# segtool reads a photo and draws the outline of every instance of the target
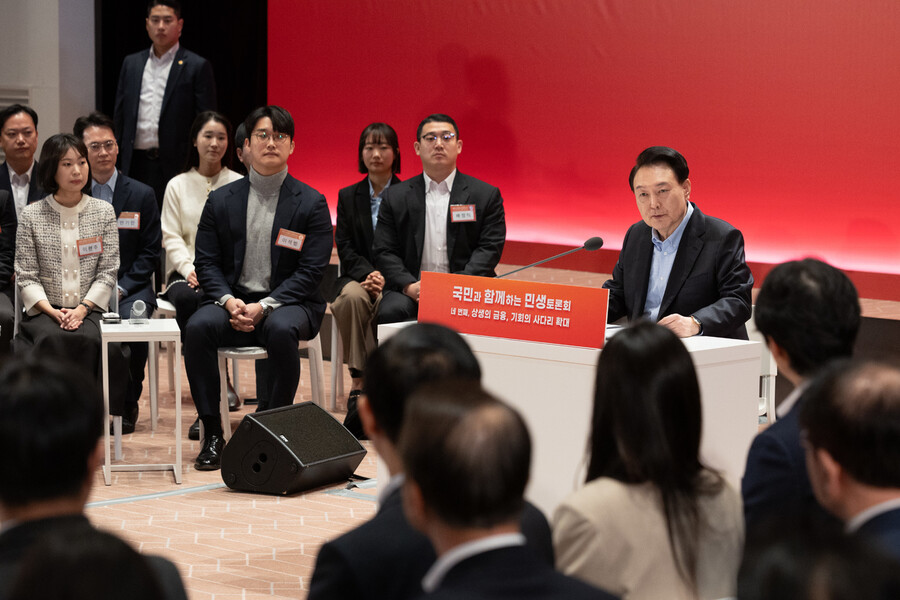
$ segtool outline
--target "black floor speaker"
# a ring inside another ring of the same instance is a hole
[[[366,450],[346,428],[326,411],[311,401],[246,415],[222,452],[221,473],[226,486],[236,490],[272,494],[290,494],[345,480],[352,475],[366,454]]]

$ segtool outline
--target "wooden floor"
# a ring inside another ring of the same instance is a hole
[[[114,473],[111,486],[105,486],[98,471],[87,514],[96,525],[114,531],[131,542],[142,552],[163,555],[178,564],[191,600],[273,598],[305,598],[316,555],[321,544],[373,516],[376,506],[373,488],[347,488],[345,483],[285,498],[234,492],[225,487],[218,472],[197,472],[191,468],[200,444],[183,439],[183,483],[176,486],[170,472]],[[163,367],[159,431],[150,432],[147,388],[141,401],[141,415],[135,433],[124,437],[124,462],[162,462],[174,453],[174,395],[169,392]],[[514,278],[599,287],[609,276],[604,274],[537,268],[519,274]],[[900,320],[900,304],[864,300],[863,307],[866,315]],[[240,361],[241,397],[253,396],[255,383],[252,361]],[[186,379],[182,374],[184,432],[196,416]],[[369,477],[375,477],[375,453],[367,442],[369,453],[357,473]],[[297,400],[311,398],[308,376],[309,370],[304,359],[302,380]],[[246,407],[232,415],[233,426],[254,407]],[[344,417],[345,399],[340,398],[335,416],[340,420]],[[515,265],[500,265],[499,274],[515,269]],[[330,363],[325,363],[326,381],[330,381]],[[349,389],[349,378],[345,371],[345,389]]]

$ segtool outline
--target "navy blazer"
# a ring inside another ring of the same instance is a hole
[[[117,220],[123,212],[139,213],[139,230],[125,229],[119,224],[119,242],[120,264],[117,276],[118,285],[125,290],[125,297],[134,300],[142,300],[149,305],[156,306],[156,296],[152,287],[151,277],[155,272],[160,259],[161,247],[161,231],[160,216],[154,192],[152,188],[119,172],[113,196],[113,205]]]
[[[45,196],[42,189],[37,180],[38,167],[39,163],[35,160],[31,175],[27,200],[27,204],[30,204],[41,199]],[[8,165],[5,160],[0,168],[0,191],[4,190],[9,192],[13,197]]]
[[[375,265],[385,278],[385,289],[400,291],[421,278],[421,266],[425,229],[425,179],[421,174],[387,189],[383,195],[374,240]],[[452,223],[448,209],[447,222],[447,239],[450,273],[493,277],[505,243],[506,230],[503,200],[497,188],[475,178],[463,174],[457,171],[450,197],[450,205],[474,204],[476,221],[470,222]]]
[[[0,532],[0,599],[7,598],[14,583],[21,563],[30,548],[44,536],[55,531],[63,530],[68,532],[93,529],[93,527],[84,515],[65,515],[22,522]],[[186,600],[187,598],[181,577],[176,566],[165,558],[147,555],[147,559],[161,586],[164,600]]]
[[[341,275],[336,284],[337,293],[350,281],[362,282],[371,272],[376,270],[373,250],[374,232],[371,215],[371,198],[369,192],[369,180],[366,176],[362,181],[342,189],[338,192],[337,216],[334,236],[341,266]],[[395,174],[391,180],[391,187],[402,181]]]
[[[324,271],[330,260],[332,247],[332,228],[330,215],[324,195],[287,174],[281,188],[271,233],[271,289],[267,295],[283,305],[305,305],[320,323],[326,307],[319,288]],[[195,246],[195,270],[207,303],[217,301],[226,294],[245,298],[246,292],[237,288],[245,256],[247,236],[247,209],[250,181],[246,177],[216,190],[209,195],[200,219]],[[281,228],[306,236],[300,251],[280,247],[275,243]]]
[[[15,242],[17,227],[17,218],[13,196],[8,190],[0,190],[0,292],[5,291],[11,284],[14,272]]]
[[[857,534],[870,540],[881,549],[886,552],[896,560],[900,560],[900,508],[880,514],[865,522],[857,529]]]
[[[694,211],[683,233],[658,314],[658,318],[673,314],[696,317],[703,324],[703,335],[748,340],[745,324],[751,315],[751,297],[753,278],[744,256],[744,242],[741,232],[726,222],[704,215],[694,204]],[[623,317],[633,320],[641,319],[647,295],[653,252],[650,227],[641,221],[630,227],[623,241],[623,247],[613,271],[613,277],[602,285],[609,290],[608,322],[612,323]]]
[[[613,600],[615,596],[555,570],[538,559],[528,546],[513,546],[486,551],[467,558],[450,568],[433,594],[423,595],[422,599],[447,600],[481,600],[485,599],[510,600]]]
[[[194,118],[203,111],[217,109],[216,89],[212,67],[207,60],[182,47],[177,50],[167,81],[162,103],[158,132],[161,169],[166,181],[181,172],[186,162],[191,142],[188,138]],[[124,174],[129,174],[134,149],[143,72],[151,50],[147,49],[127,56],[123,62],[119,77],[114,110],[115,135],[120,148],[119,165]]]
[[[329,600],[333,598],[353,598],[357,600],[396,600],[410,598],[421,593],[421,579],[437,558],[429,539],[414,529],[407,520],[403,511],[401,489],[397,488],[389,494],[373,518],[355,529],[323,545],[319,552],[312,578],[308,600]],[[532,553],[547,568],[553,567],[554,561],[550,528],[544,514],[527,502],[522,517],[522,529]]]

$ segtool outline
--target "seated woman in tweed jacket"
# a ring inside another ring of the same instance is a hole
[[[22,210],[16,240],[15,265],[16,279],[25,312],[13,345],[17,354],[34,352],[43,358],[49,355],[71,361],[100,377],[100,337],[99,323],[102,312],[107,310],[111,293],[115,289],[119,259],[117,222],[112,204],[86,195],[92,182],[84,142],[70,134],[57,134],[44,143],[36,176],[42,187],[49,195]],[[127,363],[119,345],[110,345],[110,366],[111,413],[121,411],[121,399],[127,388]]]

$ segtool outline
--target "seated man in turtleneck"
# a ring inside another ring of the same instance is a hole
[[[202,214],[196,238],[195,270],[204,295],[204,304],[188,321],[185,336],[185,365],[191,392],[206,434],[194,467],[199,470],[218,470],[224,441],[220,418],[217,349],[223,346],[261,346],[267,349],[270,365],[266,383],[272,408],[292,404],[300,378],[299,341],[313,338],[318,332],[326,306],[318,288],[333,247],[331,219],[324,195],[287,174],[287,160],[294,150],[294,123],[290,113],[278,106],[264,106],[253,111],[243,123],[249,135],[245,145],[253,157],[248,177],[211,192]]]

